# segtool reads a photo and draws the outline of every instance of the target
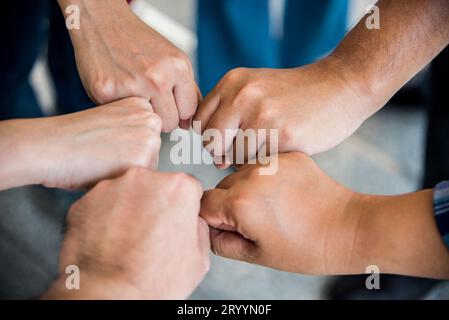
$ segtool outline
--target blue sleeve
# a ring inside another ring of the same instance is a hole
[[[437,185],[434,190],[434,210],[436,218],[437,225],[447,247],[449,248],[449,181],[445,181]]]

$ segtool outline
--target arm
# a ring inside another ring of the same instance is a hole
[[[449,279],[449,252],[437,228],[432,206],[432,191],[428,190],[411,194],[396,196],[363,195],[352,191],[338,184],[321,171],[311,159],[301,153],[279,154],[278,172],[271,176],[261,176],[257,165],[245,165],[236,173],[226,178],[213,190],[205,192],[202,201],[201,214],[211,227],[211,239],[213,251],[219,255],[292,272],[326,275],[343,274],[363,274],[369,265],[377,265],[382,273],[390,273],[435,278]]]
[[[436,56],[449,42],[449,3],[445,0],[383,0],[379,2],[380,8],[381,30],[367,30],[364,18],[343,40],[338,48],[328,57],[316,63],[302,67],[290,69],[250,69],[242,68],[231,70],[202,102],[195,117],[196,121],[201,121],[201,133],[210,128],[218,129],[225,138],[225,129],[279,129],[279,152],[299,151],[311,155],[329,150],[351,135],[362,123],[385,104],[392,95],[416,73]],[[230,138],[230,145],[223,141],[224,149],[228,152],[237,149]],[[257,154],[258,149],[249,151],[250,156]]]
[[[117,176],[129,168],[134,166],[152,168],[157,167],[160,142],[161,119],[151,111],[151,106],[147,101],[137,98],[130,98],[85,111],[68,115],[37,119],[13,120],[0,122],[0,190],[34,184],[42,184],[47,186],[68,189],[77,189],[91,187],[100,180]]]
[[[366,28],[365,21],[366,17],[348,34],[335,51],[331,54],[330,59],[337,60],[337,66],[341,61],[341,66],[336,67],[340,75],[357,91],[359,95],[368,97],[370,102],[365,105],[366,109],[363,115],[365,119],[378,110],[405,84],[419,71],[439,54],[449,43],[449,3],[444,0],[382,0],[377,3],[380,10],[381,26],[380,30],[370,30]]]
[[[29,142],[35,134],[31,132],[27,129],[38,124],[32,120],[10,120],[0,122],[0,150],[3,150],[0,154],[0,190],[4,190],[16,187],[40,183],[38,176],[39,172],[39,163],[33,155],[34,144]]]
[[[195,82],[191,62],[187,56],[158,33],[140,20],[130,9],[125,0],[104,0],[100,1],[82,0],[58,0],[63,13],[69,5],[76,5],[80,12],[80,29],[69,30],[81,79],[90,97],[100,105],[124,98],[134,96],[151,100],[154,110],[163,119],[163,131],[168,132],[177,127],[178,123],[185,124],[193,115],[197,107],[199,92]]]
[[[353,209],[358,218],[358,226],[354,242],[354,253],[349,265],[353,272],[364,272],[364,268],[371,264],[378,265],[382,273],[402,274],[425,277],[449,279],[449,250],[445,245],[436,224],[432,200],[433,190],[425,190],[420,192],[396,196],[378,196],[358,195],[353,205]]]

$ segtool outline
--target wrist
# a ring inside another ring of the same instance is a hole
[[[324,274],[332,275],[357,273],[357,264],[354,258],[358,256],[357,252],[361,249],[357,245],[360,232],[360,221],[361,217],[360,213],[363,209],[363,196],[349,189],[343,187],[341,192],[334,190],[332,194],[337,195],[335,203],[331,209],[332,214],[331,219],[327,224],[325,248],[325,255],[323,260],[325,264]]]
[[[347,89],[348,96],[353,96],[356,101],[350,101],[346,104],[346,112],[349,118],[361,124],[379,109],[376,95],[362,71],[363,70],[357,70],[349,63],[335,53],[333,53],[318,63],[322,64],[325,71],[336,77],[335,83],[342,83],[342,87]]]
[[[37,123],[43,121],[40,119],[22,119],[20,120],[12,120],[1,122],[0,127],[0,147],[2,151],[0,155],[0,166],[2,169],[0,172],[0,190],[8,189],[27,185],[40,184],[42,181],[40,177],[42,173],[39,167],[46,162],[46,158],[39,150],[39,144],[46,143],[39,138],[40,129],[34,130]]]
[[[356,273],[364,273],[368,265],[376,265],[382,273],[437,278],[449,278],[449,252],[445,247],[437,228],[433,211],[432,196],[432,189],[418,192],[396,196],[385,196],[359,195],[357,209],[359,217],[357,236],[354,242],[354,254],[351,263],[351,272]]]
[[[117,279],[99,276],[94,273],[84,272],[80,271],[79,288],[75,288],[69,289],[66,283],[68,275],[67,276],[61,275],[52,285],[49,289],[42,297],[42,299],[51,300],[127,300],[140,299],[144,298],[138,290],[125,281]]]
[[[80,25],[79,29],[73,29],[69,30],[70,35],[75,48],[77,48],[77,42],[82,40],[89,41],[97,41],[102,38],[98,36],[98,32],[103,31],[108,31],[113,25],[118,23],[123,20],[126,14],[132,14],[126,0],[104,0],[100,1],[82,0],[58,0],[58,2],[63,14],[66,18],[72,12],[66,12],[67,7],[75,5],[79,10]]]

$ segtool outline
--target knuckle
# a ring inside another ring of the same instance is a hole
[[[148,111],[144,117],[144,121],[146,126],[152,129],[156,132],[158,133],[161,131],[163,123],[162,124],[162,119],[157,115],[156,114]]]
[[[174,117],[168,116],[170,117],[165,117],[162,123],[162,132],[167,133],[171,132],[172,131],[178,127],[179,121],[178,117]]]
[[[280,128],[279,129],[279,139],[282,144],[286,146],[291,146],[295,145],[295,131],[292,127],[288,126],[284,126]],[[305,150],[303,151],[307,153],[307,150]]]
[[[124,176],[125,180],[129,182],[132,182],[136,180],[140,177],[146,174],[147,171],[143,168],[139,167],[131,167],[125,172]]]
[[[107,179],[103,180],[102,180],[96,184],[95,189],[98,192],[100,190],[102,191],[107,188],[110,184],[110,180],[105,180]]]
[[[252,203],[251,199],[249,198],[252,196],[244,192],[231,196],[228,202],[228,207],[227,209],[234,214],[238,214],[240,212],[246,212],[251,209]]]
[[[78,212],[80,210],[81,206],[81,200],[79,200],[72,204],[71,208],[70,206],[69,212],[67,216],[67,222],[70,223],[74,218],[74,212]]]
[[[260,173],[260,169],[259,171],[258,168],[254,166],[253,165],[250,169],[249,168],[245,174],[245,178],[254,183],[262,177]]]
[[[223,80],[233,82],[238,80],[243,77],[246,73],[248,69],[246,68],[241,67],[230,70],[225,76]]]
[[[143,107],[148,108],[149,106],[149,102],[147,99],[139,97],[129,97],[125,99],[125,102],[131,106],[139,107]]]
[[[182,74],[188,74],[188,75],[192,74],[192,70],[193,68],[191,62],[189,58],[185,53],[181,52],[180,52],[172,58],[171,64],[174,68],[177,71]]]
[[[170,89],[169,87],[170,83],[169,78],[166,73],[167,72],[161,71],[157,71],[152,68],[147,70],[146,75],[146,79],[148,86],[155,92],[153,93],[159,94],[163,93],[169,90]]]
[[[147,152],[152,156],[154,155],[154,153],[158,152],[161,146],[161,139],[159,135],[155,135],[153,132],[150,137],[147,140],[147,148],[148,148]]]
[[[113,100],[114,100],[115,85],[115,81],[113,79],[107,78],[105,79],[98,79],[93,82],[91,86],[91,91],[93,98],[97,101],[102,104],[107,103]]]
[[[177,189],[180,188],[192,189],[193,188],[201,188],[201,186],[199,182],[194,178],[190,175],[182,172],[178,173],[176,173],[172,174],[171,182],[172,180],[172,186]]]
[[[130,75],[126,75],[121,78],[119,83],[121,87],[126,89],[127,95],[131,96],[135,96],[139,94],[139,82],[137,81],[136,80],[134,76]]]
[[[210,269],[211,265],[210,259],[208,253],[207,255],[203,255],[202,259],[201,257],[200,268],[201,272],[203,275],[207,273]]]
[[[263,99],[264,91],[262,87],[258,84],[254,83],[248,83],[243,86],[239,91],[233,100],[232,107],[236,109],[239,109],[243,107],[247,107],[248,105],[252,105]]]
[[[240,91],[240,93],[244,98],[253,100],[254,99],[261,98],[264,94],[265,89],[264,91],[263,85],[257,82],[250,82],[245,85],[244,85]]]
[[[275,109],[271,107],[269,103],[267,101],[263,101],[265,102],[262,102],[257,110],[257,112],[255,117],[255,121],[259,126],[265,126],[270,123],[275,124],[277,118],[275,113]]]

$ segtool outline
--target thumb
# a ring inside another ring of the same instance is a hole
[[[257,246],[251,241],[244,238],[243,236],[236,232],[232,232],[226,231],[210,228],[210,233],[211,249],[216,255],[232,259],[237,260],[248,262],[254,262],[257,257]]]

